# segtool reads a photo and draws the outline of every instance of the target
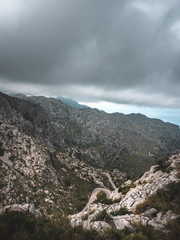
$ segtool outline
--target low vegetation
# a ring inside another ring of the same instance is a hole
[[[169,168],[170,164],[167,160],[169,159],[166,158],[159,158],[161,159],[157,159],[155,162],[156,166],[157,164],[158,166],[157,170],[160,170],[164,172],[170,172],[171,169]]]
[[[119,194],[121,192],[123,193],[121,194],[126,194],[131,188],[135,188],[137,186],[133,183],[129,184],[131,185],[127,185],[122,187],[120,186],[118,189]]]
[[[155,233],[151,228],[138,224],[135,227],[135,233],[130,233],[127,231],[120,231],[114,228],[107,229],[104,233],[101,234],[94,230],[85,230],[80,226],[73,228],[71,227],[67,218],[66,217],[54,218],[52,219],[44,217],[36,217],[32,214],[19,212],[11,212],[0,215],[0,239],[15,240],[88,240],[151,240],[179,240],[180,232],[180,218],[177,219],[169,223],[167,227],[171,231],[168,233],[159,232],[155,231]],[[103,217],[107,217],[107,213],[101,213]]]
[[[178,219],[172,221],[167,224],[167,229],[168,231],[153,230],[151,227],[143,225],[139,223],[138,223],[133,227],[135,227],[135,231],[132,236],[129,237],[128,240],[166,240],[179,240],[180,232],[180,218],[176,218]]]
[[[71,203],[72,209],[69,208],[69,205],[64,204],[67,206],[63,209],[66,214],[71,214],[76,213],[80,211],[84,208],[88,201],[90,195],[92,191],[96,185],[95,185],[93,181],[92,183],[79,178],[73,171],[73,170],[67,168],[63,165],[56,159],[54,159],[53,162],[53,166],[56,170],[57,174],[59,177],[59,178],[63,178],[63,180],[62,184],[64,184],[64,189],[68,192],[70,192],[70,199],[67,199],[66,201]],[[63,170],[61,169],[65,169],[66,170],[66,174]]]
[[[0,156],[4,156],[4,150],[1,146],[0,149]]]
[[[110,205],[114,203],[117,203],[121,201],[121,198],[115,199],[114,200],[112,199],[107,198],[107,196],[105,192],[101,191],[97,194],[96,201],[95,199],[94,203],[98,203]]]
[[[103,210],[96,215],[92,220],[93,221],[104,221],[108,222],[111,221],[112,217],[106,212],[106,209]]]
[[[179,214],[180,214],[180,182],[176,183],[172,183],[168,185],[166,189],[161,189],[157,191],[158,192],[152,195],[142,203],[136,206],[136,213],[138,214],[142,213],[147,210],[151,208],[154,208],[165,213],[169,210],[171,210],[176,213]]]
[[[133,212],[131,211],[130,211],[125,207],[120,208],[118,211],[116,211],[112,212],[111,214],[112,216],[116,216],[130,214]]]

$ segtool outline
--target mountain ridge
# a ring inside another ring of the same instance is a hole
[[[106,168],[119,168],[124,171],[134,172],[134,165],[131,169],[131,166],[138,162],[142,167],[139,172],[136,168],[136,174],[140,173],[150,167],[155,158],[165,155],[180,147],[180,131],[178,126],[169,123],[165,123],[161,120],[148,118],[144,115],[138,114],[131,114],[127,115],[119,113],[108,114],[102,111],[95,109],[88,108],[82,109],[75,109],[53,98],[48,98],[41,96],[30,96],[25,99],[40,105],[46,112],[51,120],[56,132],[62,137],[65,148],[74,147],[78,150],[81,158],[91,164]]]
[[[3,226],[9,226],[12,222],[16,229],[20,228],[18,237],[23,234],[19,220],[13,222],[20,217],[22,221],[29,222],[26,218],[35,219],[28,212],[36,216],[37,221],[43,222],[44,226],[53,219],[54,223],[60,230],[64,227],[64,223],[59,226],[56,221],[65,221],[68,225],[66,230],[78,239],[79,234],[88,234],[94,239],[117,239],[126,232],[128,240],[138,231],[138,234],[158,234],[165,236],[167,240],[173,240],[177,238],[169,238],[169,226],[173,226],[170,231],[173,235],[173,229],[179,229],[178,224],[179,211],[178,204],[180,157],[179,152],[167,159],[161,158],[179,148],[179,127],[171,124],[167,124],[155,119],[150,119],[145,116],[133,114],[129,116],[122,114],[107,114],[96,109],[75,109],[53,98],[19,96],[23,100],[0,93],[0,206],[0,230],[6,235],[13,234],[9,228],[4,232]],[[88,232],[81,227],[88,229],[97,229],[97,238],[93,238],[95,232]],[[111,228],[109,237],[102,238],[107,228]],[[145,232],[138,230],[137,222],[141,223],[141,229],[148,228]],[[145,173],[138,179],[131,179],[141,173]],[[158,165],[154,166],[154,159],[159,158]],[[133,171],[130,181],[127,174]],[[69,215],[68,219],[64,220],[64,215]],[[75,230],[79,229],[77,234],[73,235]],[[152,195],[160,192],[160,196]],[[138,150],[142,152],[138,156]],[[127,168],[132,169],[128,173]],[[145,170],[151,168],[146,173]],[[69,220],[72,226],[68,224]]]
[[[63,97],[57,97],[55,98],[66,104],[69,106],[70,106],[77,109],[81,109],[88,108],[88,106],[80,104],[72,99]]]

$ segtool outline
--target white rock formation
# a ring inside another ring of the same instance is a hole
[[[77,214],[70,216],[69,217],[72,226],[76,226],[81,225],[85,228],[90,229],[92,228],[101,231],[107,228],[109,224],[103,221],[101,223],[92,221],[97,214],[104,210],[111,215],[111,213],[119,210],[120,208],[125,207],[130,211],[134,212],[138,204],[143,202],[146,198],[150,196],[154,193],[159,189],[163,189],[169,184],[173,182],[178,182],[179,180],[177,177],[178,168],[180,164],[180,154],[171,157],[168,161],[171,169],[170,173],[165,172],[157,170],[157,166],[152,166],[150,170],[144,174],[141,178],[134,183],[136,187],[131,189],[124,195],[118,192],[118,189],[117,189],[111,193],[110,198],[113,199],[122,198],[119,203],[115,203],[110,205],[100,204],[101,203],[96,204],[92,203],[83,211]],[[160,230],[166,231],[165,227],[169,221],[176,219],[178,215],[169,210],[166,214],[157,211],[156,209],[152,208],[140,215],[136,214],[128,214],[121,216],[111,216],[115,227],[120,230],[127,228],[131,231],[133,231],[134,225],[138,222],[144,225],[149,226],[155,229]],[[126,182],[125,185],[130,185],[132,182]]]

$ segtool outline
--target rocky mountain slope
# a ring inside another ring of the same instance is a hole
[[[112,192],[108,198],[101,193],[96,193],[97,200],[79,213],[71,216],[69,216],[72,226],[77,226],[81,225],[87,229],[95,229],[99,231],[103,231],[108,228],[114,228],[121,230],[127,230],[131,232],[135,231],[137,224],[141,224],[154,230],[166,233],[168,233],[167,227],[169,222],[180,217],[180,176],[180,153],[171,157],[166,161],[162,162],[158,165],[154,166],[140,178],[133,183],[130,181],[125,182],[121,187]],[[116,204],[112,202],[116,200]]]
[[[32,211],[35,208],[40,210],[41,213],[47,215],[55,215],[65,213],[72,213],[81,210],[86,204],[91,192],[94,187],[105,187],[111,189],[113,189],[108,176],[112,177],[114,181],[118,183],[123,181],[126,179],[126,175],[117,170],[113,172],[104,171],[100,169],[94,168],[87,164],[82,162],[78,159],[69,157],[67,154],[55,150],[54,148],[44,144],[22,132],[19,131],[17,127],[11,125],[9,121],[1,118],[0,121],[0,177],[0,201],[1,207],[6,207],[6,209],[26,209],[31,206]]]
[[[27,97],[23,95],[16,95],[16,97],[38,104],[45,110],[49,117],[53,126],[61,137],[64,144],[64,148],[68,151],[68,148],[76,148],[76,157],[89,163],[96,166],[111,169],[116,168],[134,175],[138,175],[148,169],[153,163],[154,159],[172,152],[175,150],[180,148],[180,131],[178,126],[156,119],[152,119],[140,114],[132,114],[126,115],[118,113],[110,114],[94,109],[89,108],[85,109],[76,109],[66,105],[59,101],[53,98],[37,97],[35,96]]]
[[[142,177],[135,181],[128,180],[127,174],[122,172],[129,168],[137,174],[153,164],[155,158],[167,154],[179,147],[179,128],[175,125],[164,123],[160,120],[150,119],[139,114],[124,115],[120,114],[108,114],[91,108],[78,110],[64,104],[58,100],[52,98],[38,97],[27,97],[23,95],[12,97],[0,93],[0,219],[6,219],[8,225],[11,222],[6,214],[12,211],[29,212],[44,219],[44,217],[61,219],[64,214],[69,216],[70,223],[76,229],[70,230],[78,240],[79,227],[86,229],[95,229],[101,232],[110,228],[117,235],[120,231],[129,234],[127,240],[132,239],[130,234],[146,228],[162,233],[167,238],[155,238],[159,239],[175,239],[169,237],[170,225],[177,223],[180,212],[179,205],[180,185],[180,154],[172,155],[168,160],[161,158],[156,166],[152,166],[149,171],[144,173]],[[117,237],[105,237],[104,239],[122,239]],[[48,223],[46,218],[42,224]],[[0,223],[0,229],[5,225]],[[96,239],[101,239],[98,234]]]

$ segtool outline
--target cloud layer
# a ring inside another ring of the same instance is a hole
[[[166,107],[180,107],[180,14],[180,2],[176,0],[120,0],[90,0],[50,0],[33,0],[29,1],[17,0],[0,0],[0,79],[1,89],[5,91],[23,92],[33,94],[66,95],[71,96],[78,100],[85,101],[94,101],[101,100],[119,103]]]

